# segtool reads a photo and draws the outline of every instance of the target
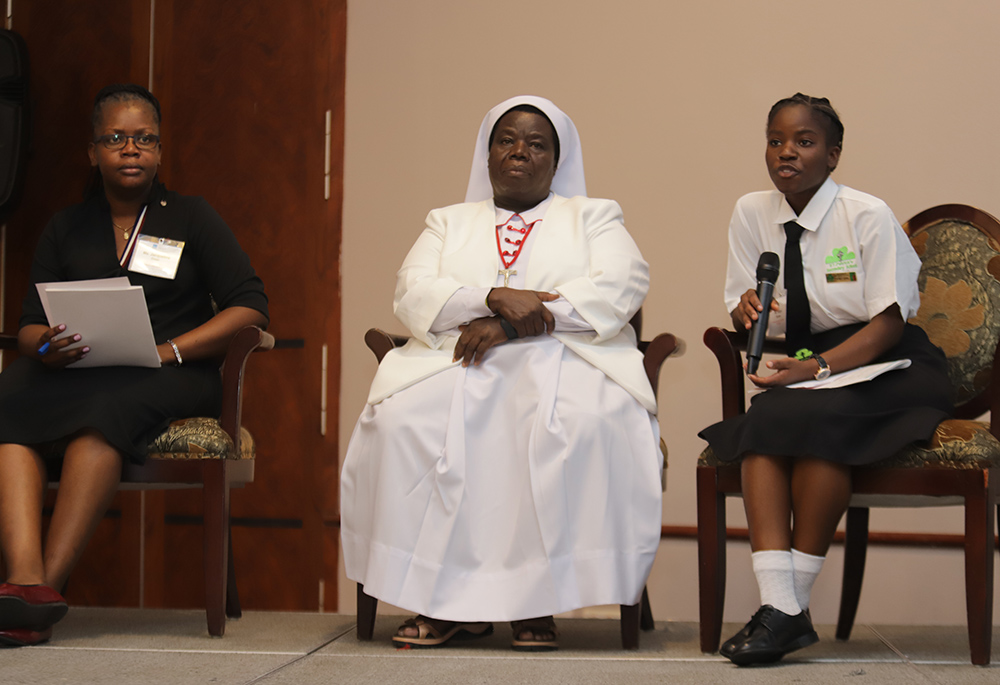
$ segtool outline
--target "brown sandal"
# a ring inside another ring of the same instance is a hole
[[[543,617],[511,622],[513,633],[512,648],[517,651],[551,651],[559,649],[557,640],[559,633],[552,616]],[[531,633],[531,637],[527,639],[520,639],[524,633]],[[538,639],[540,635],[552,635],[546,639]]]
[[[413,618],[407,619],[392,638],[393,643],[399,646],[407,646],[419,648],[436,647],[442,646],[452,640],[464,640],[487,636],[493,634],[493,624],[486,622],[465,623],[441,621],[420,616]],[[416,627],[418,631],[418,636],[405,636],[398,633],[409,627]]]

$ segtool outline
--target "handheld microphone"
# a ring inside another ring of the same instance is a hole
[[[762,355],[775,283],[779,274],[780,261],[778,255],[772,252],[764,252],[759,259],[756,272],[757,282],[756,292],[764,311],[758,313],[758,318],[753,324],[750,332],[747,350],[747,374],[756,374]]]

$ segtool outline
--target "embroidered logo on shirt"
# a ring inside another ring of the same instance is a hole
[[[826,280],[829,283],[844,282],[853,282],[857,280],[857,275],[855,271],[857,264],[856,254],[845,246],[833,249],[831,255],[825,258],[826,268]]]

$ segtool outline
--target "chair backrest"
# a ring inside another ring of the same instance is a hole
[[[985,212],[965,205],[943,205],[920,212],[903,226],[922,262],[919,278],[921,301],[919,312],[909,321],[924,329],[931,341],[945,352],[955,393],[955,405],[962,405],[978,398],[989,390],[994,360],[1000,338],[1000,221]]]
[[[642,333],[643,317],[642,307],[640,307],[632,318],[629,323],[633,328],[637,340],[641,340]]]

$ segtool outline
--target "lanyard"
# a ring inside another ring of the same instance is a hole
[[[141,232],[148,205],[145,205],[137,218],[132,230],[132,234],[123,251],[122,257],[120,259],[120,266],[124,267],[130,260],[136,242]]]

